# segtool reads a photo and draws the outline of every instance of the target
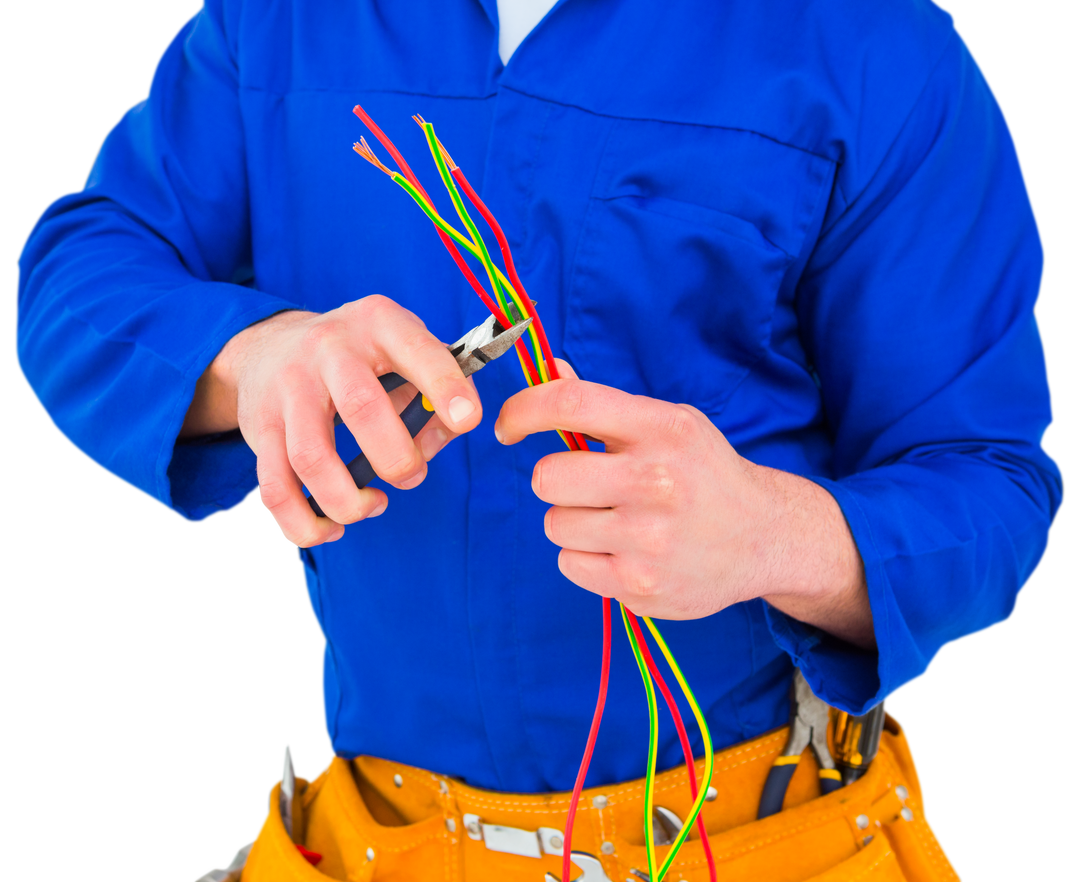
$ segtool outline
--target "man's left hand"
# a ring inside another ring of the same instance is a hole
[[[762,597],[786,613],[867,649],[874,645],[873,626],[860,556],[838,505],[825,489],[799,476],[756,465],[740,456],[705,415],[691,406],[631,395],[610,387],[578,380],[563,361],[559,368],[568,378],[525,390],[506,401],[494,430],[503,444],[513,444],[534,433],[556,429],[580,432],[604,442],[606,452],[560,452],[543,457],[534,468],[532,487],[539,498],[552,504],[545,517],[545,535],[561,548],[558,566],[567,579],[588,590],[621,601],[636,614],[668,619],[702,618],[737,602]]]

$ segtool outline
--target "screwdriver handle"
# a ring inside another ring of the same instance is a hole
[[[432,417],[433,411],[427,409],[424,404],[424,396],[418,392],[400,416],[411,437],[415,437]],[[363,451],[346,466],[357,487],[362,489],[375,478],[376,474]],[[396,374],[387,374],[380,378],[384,388],[388,392],[406,382]],[[309,503],[316,516],[325,517],[324,512],[313,497],[308,497]]]

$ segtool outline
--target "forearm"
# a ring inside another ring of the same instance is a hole
[[[759,466],[751,466],[761,490],[765,515],[759,535],[761,543],[756,552],[759,557],[761,578],[756,593],[781,612],[863,649],[873,649],[875,645],[873,622],[862,559],[840,507],[830,493],[813,482],[786,472]]]

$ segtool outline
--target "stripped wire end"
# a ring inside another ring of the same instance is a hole
[[[379,160],[364,137],[361,137],[360,141],[353,144],[353,150],[370,163],[372,164],[389,176],[393,177],[394,173],[385,165]]]
[[[454,161],[440,140],[436,137],[435,139],[440,152],[451,173],[457,170],[458,166]],[[416,114],[412,117],[422,129],[428,124],[421,115]]]

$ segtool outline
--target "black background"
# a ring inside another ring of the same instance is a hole
[[[312,775],[327,758],[317,705],[319,640],[304,603],[293,556],[253,500],[233,515],[193,529],[96,470],[55,434],[12,371],[8,463],[21,507],[15,514],[8,595],[9,770],[21,793],[18,825],[29,838],[64,839],[66,846],[21,856],[32,864],[74,869],[126,865],[153,878],[188,879],[255,831],[282,741],[292,739],[301,771]],[[967,879],[1003,878],[1014,866],[1036,871],[1052,806],[1042,803],[1038,770],[1071,768],[1055,758],[1068,743],[1068,727],[1056,712],[1065,678],[1056,658],[1066,639],[1062,601],[1068,581],[1068,552],[1060,540],[1010,625],[946,651],[927,678],[893,699],[890,706],[909,726],[927,784],[931,817]],[[123,108],[143,92],[153,58],[193,4],[183,1],[140,4],[134,15],[122,5],[43,5],[9,30],[8,146],[16,152],[8,184],[9,248],[12,256],[33,217],[55,192],[78,185],[98,139]],[[1052,108],[1055,87],[1045,19],[1002,17],[1004,6],[967,2],[953,7],[1012,117],[1052,255],[1061,254],[1062,228],[1052,220],[1062,187],[1053,144],[1061,137]],[[1051,274],[1042,312],[1061,402],[1068,323]],[[1048,442],[1063,460],[1068,412]]]

